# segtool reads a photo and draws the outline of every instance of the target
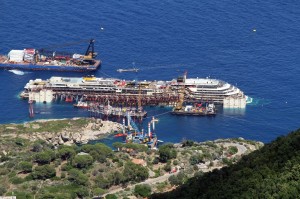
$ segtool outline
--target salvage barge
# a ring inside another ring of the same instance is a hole
[[[47,80],[38,79],[29,81],[24,88],[26,89],[21,93],[21,97],[27,99],[38,102],[51,102],[57,100],[63,100],[68,102],[79,101],[89,101],[96,102],[100,104],[104,104],[109,100],[112,105],[133,106],[137,106],[138,98],[140,98],[141,106],[152,105],[163,105],[176,106],[178,101],[195,103],[196,102],[211,102],[215,104],[223,104],[223,107],[228,108],[245,108],[247,96],[238,88],[230,84],[220,80],[207,78],[187,78],[186,75],[169,81],[133,81],[114,78],[104,78],[91,76],[79,78],[71,77],[52,77]]]
[[[205,104],[200,103],[200,104],[191,105],[187,105],[180,108],[179,108],[176,106],[171,113],[171,114],[176,115],[181,115],[198,116],[215,116],[216,114],[216,109],[214,104],[212,103],[203,103]]]
[[[0,68],[5,69],[10,69],[33,70],[41,70],[64,71],[70,71],[83,72],[94,71],[98,69],[101,64],[101,60],[95,60],[97,53],[94,52],[94,39],[89,40],[89,45],[85,53],[86,54],[74,54],[63,52],[59,52],[51,50],[43,49],[35,49],[29,48],[22,50],[11,50],[6,57],[6,55],[0,55]]]

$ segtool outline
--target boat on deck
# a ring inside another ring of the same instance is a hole
[[[90,108],[90,105],[86,102],[78,101],[78,103],[72,105],[75,107],[78,108]]]

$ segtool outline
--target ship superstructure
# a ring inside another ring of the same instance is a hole
[[[212,101],[216,104],[223,104],[224,107],[246,107],[246,99],[247,97],[239,88],[221,80],[209,78],[210,77],[204,78],[187,78],[185,73],[185,75],[176,79],[172,80],[171,86],[179,91],[183,87],[185,91],[184,93],[186,97],[185,101],[189,101],[191,102],[195,101],[199,102]]]
[[[37,80],[31,80],[26,84],[25,89],[21,96],[37,102],[50,102],[55,99],[62,98],[77,100],[104,102],[108,100],[113,104],[115,103],[129,105],[136,105],[139,100],[142,105],[176,105],[181,98],[181,102],[212,102],[216,104],[223,104],[224,107],[243,108],[246,106],[246,96],[241,90],[234,86],[221,80],[206,78],[186,78],[186,76],[171,80],[172,81],[131,81],[114,78],[106,78],[90,76],[80,78],[72,77],[52,77],[47,80],[35,79]]]

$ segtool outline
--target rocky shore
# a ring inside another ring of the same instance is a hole
[[[24,138],[24,139],[28,139],[31,141],[39,140],[43,140],[54,145],[64,145],[81,144],[85,144],[92,140],[94,140],[105,137],[107,135],[116,131],[122,131],[122,125],[118,123],[109,121],[104,121],[100,119],[88,118],[74,118],[72,119],[65,119],[37,120],[33,122],[24,123],[22,126],[14,124],[6,125],[5,130],[10,130],[0,134]],[[53,129],[45,130],[45,125],[52,122],[55,127],[55,123],[59,123],[63,122],[66,123],[66,126],[59,129],[53,132]],[[21,127],[27,129],[26,133],[18,133],[17,130],[21,128]]]

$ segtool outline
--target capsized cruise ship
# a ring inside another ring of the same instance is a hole
[[[126,80],[115,78],[106,78],[90,76],[80,78],[76,77],[52,77],[46,80],[39,79],[31,80],[24,86],[25,90],[21,93],[21,97],[38,102],[50,102],[57,98],[57,96],[71,96],[73,100],[78,99],[78,98],[90,101],[101,101],[102,98],[108,99],[113,102],[130,103],[138,98],[142,100],[142,105],[165,104],[170,105],[174,105],[182,96],[184,101],[189,102],[212,102],[216,104],[223,104],[223,108],[245,108],[247,96],[239,89],[235,86],[221,80],[206,78],[187,78],[185,75],[169,81],[149,81],[145,80],[141,81],[130,80]]]

